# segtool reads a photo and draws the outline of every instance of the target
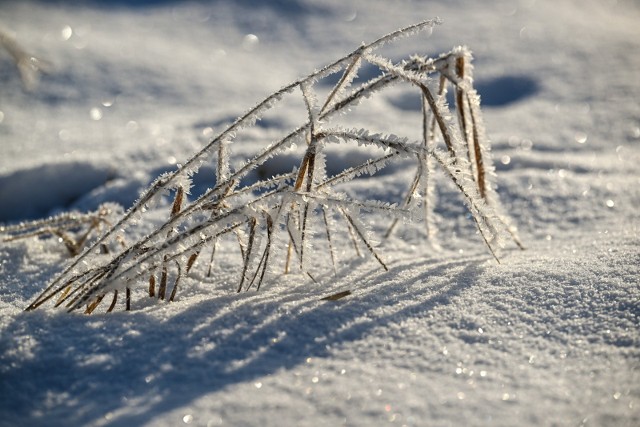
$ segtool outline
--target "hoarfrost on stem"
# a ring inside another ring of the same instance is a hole
[[[210,251],[209,276],[213,271],[215,249],[220,239],[230,239],[238,245],[242,265],[237,290],[259,289],[276,255],[284,256],[285,272],[291,272],[293,266],[313,280],[311,255],[326,250],[335,274],[337,261],[334,235],[340,228],[347,233],[358,256],[369,254],[386,270],[387,266],[373,230],[362,218],[364,214],[389,220],[386,236],[390,235],[398,219],[416,218],[418,207],[423,211],[428,236],[436,247],[434,171],[438,167],[461,193],[487,247],[495,258],[509,227],[494,190],[495,173],[489,158],[488,142],[482,123],[478,97],[472,85],[471,52],[465,48],[457,48],[434,59],[416,56],[395,64],[374,52],[377,48],[400,37],[406,37],[440,24],[439,18],[400,29],[363,46],[323,68],[282,88],[249,110],[173,171],[156,179],[129,211],[60,273],[27,309],[35,309],[50,301],[71,311],[87,307],[85,312],[93,312],[107,293],[127,291],[134,287],[148,286],[148,295],[157,297],[156,284],[160,284],[160,298],[164,298],[169,285],[174,287],[169,299],[173,300],[182,277],[189,274],[204,250]],[[331,121],[335,112],[347,116],[347,111],[372,95],[393,85],[403,83],[415,88],[422,98],[422,141],[413,141],[406,137],[362,128],[344,129]],[[242,143],[242,130],[252,126],[266,111],[277,107],[283,98],[301,96],[306,112],[306,123],[269,144],[233,171],[230,165],[234,147]],[[378,171],[399,161],[415,163],[415,173],[403,200],[360,200],[340,192],[339,185],[359,177],[372,180]],[[127,230],[135,220],[146,221],[158,200],[173,198],[167,219],[145,236],[106,256],[95,257],[96,246],[115,240],[121,230]],[[378,154],[329,176],[326,149],[333,145],[373,147]],[[247,183],[248,173],[294,146],[304,147],[302,156],[289,173]],[[188,199],[193,180],[206,163],[213,163],[216,181],[211,188],[195,199]],[[379,68],[381,75],[349,90],[364,62]],[[315,89],[318,82],[335,72],[343,75],[324,98],[318,99]],[[454,89],[458,121],[454,121],[445,96],[449,84]],[[130,300],[127,296],[125,308],[130,309]],[[285,254],[277,253],[282,246]]]

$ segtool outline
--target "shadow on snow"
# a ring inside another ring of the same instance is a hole
[[[6,328],[0,341],[0,378],[1,411],[3,420],[36,425],[55,418],[69,425],[84,425],[96,422],[130,402],[127,413],[105,423],[114,426],[137,425],[192,402],[202,396],[237,384],[246,383],[304,363],[307,358],[331,357],[331,348],[362,339],[376,327],[400,322],[408,318],[424,317],[436,307],[450,304],[452,299],[473,285],[480,272],[479,265],[485,257],[440,262],[423,260],[396,264],[380,275],[377,267],[363,264],[355,277],[337,280],[336,286],[346,287],[358,282],[357,293],[342,301],[328,303],[319,299],[327,293],[326,288],[313,291],[315,295],[266,291],[259,293],[225,296],[202,301],[185,308],[181,313],[161,320],[141,312],[121,313],[104,316],[83,316],[37,312],[21,314]],[[15,337],[26,333],[37,341],[31,357],[8,360]],[[451,277],[444,283],[428,285],[429,277]],[[354,268],[352,264],[336,277],[343,278]],[[398,274],[406,275],[406,280],[397,281]]]

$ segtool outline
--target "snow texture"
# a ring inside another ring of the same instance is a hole
[[[532,425],[636,426],[640,424],[640,176],[640,84],[636,73],[640,66],[640,10],[634,1],[577,1],[523,0],[410,2],[313,0],[254,2],[88,1],[67,2],[0,2],[0,32],[50,66],[26,87],[11,55],[0,50],[0,228],[71,211],[92,212],[111,201],[129,209],[149,185],[169,177],[177,165],[193,160],[170,188],[189,187],[193,201],[231,173],[242,170],[248,157],[313,116],[314,122],[355,86],[378,77],[358,56],[341,65],[355,64],[329,105],[315,104],[335,86],[314,85],[315,94],[282,98],[277,116],[267,109],[275,98],[250,115],[258,121],[253,128],[233,129],[213,158],[195,155],[253,104],[362,44],[422,19],[440,16],[443,22],[431,31],[387,43],[374,53],[396,62],[413,54],[434,56],[467,45],[474,55],[474,86],[480,97],[486,133],[491,140],[495,191],[526,247],[524,252],[508,244],[499,252],[500,264],[488,253],[454,183],[431,177],[439,250],[426,243],[424,223],[400,220],[390,237],[372,245],[388,267],[386,272],[359,240],[359,257],[337,208],[349,200],[401,201],[415,174],[410,160],[374,163],[348,173],[358,178],[336,184],[335,201],[308,201],[317,210],[332,204],[313,224],[316,235],[323,237],[323,220],[333,232],[305,250],[305,262],[314,280],[298,271],[283,275],[287,230],[274,230],[267,277],[260,290],[236,293],[242,265],[239,241],[249,237],[229,232],[215,241],[215,274],[206,274],[214,242],[208,241],[191,274],[181,278],[174,302],[146,298],[141,290],[133,291],[132,310],[87,316],[55,310],[23,311],[69,261],[64,239],[47,235],[0,242],[0,425],[95,426],[336,425]],[[421,102],[415,90],[399,84],[354,106],[343,126],[420,142],[422,136]],[[330,176],[369,160],[369,147],[329,143],[322,146],[321,168]],[[249,185],[272,176],[295,177],[298,164],[285,161],[307,144],[300,138],[284,143],[280,154],[244,175]],[[119,234],[130,241],[152,233],[154,225],[166,221],[168,198],[149,200],[145,217]],[[371,236],[383,235],[389,222],[371,223],[354,211],[358,231]],[[256,266],[267,240],[264,234],[249,254]],[[208,167],[219,155],[226,165],[221,174]],[[351,294],[336,300],[322,299],[345,291]],[[371,210],[386,210],[387,204],[371,204]],[[452,92],[438,105],[453,104]],[[273,181],[271,189],[280,187],[285,177]],[[128,275],[149,274],[133,268]]]

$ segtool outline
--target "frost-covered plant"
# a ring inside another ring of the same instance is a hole
[[[34,237],[41,237],[45,238],[51,236],[57,237],[59,242],[65,246],[70,256],[74,257],[80,254],[93,237],[99,235],[104,226],[111,227],[111,218],[122,213],[121,207],[116,204],[103,204],[97,211],[88,213],[69,212],[38,220],[21,222],[15,225],[0,226],[0,234],[5,236],[0,238],[1,242],[9,242]],[[107,246],[103,243],[100,248],[104,253],[108,252]]]
[[[206,253],[204,265],[208,275],[215,274],[214,257],[218,240],[225,238],[237,239],[241,261],[237,291],[259,289],[277,256],[283,258],[285,273],[295,269],[314,279],[308,263],[313,249],[322,242],[335,269],[337,252],[334,247],[336,229],[340,227],[348,234],[357,252],[364,249],[386,270],[386,265],[360,215],[364,212],[380,213],[391,218],[387,234],[391,233],[397,219],[415,218],[414,211],[424,211],[428,239],[435,240],[434,201],[434,171],[439,168],[460,192],[486,246],[497,260],[496,251],[508,233],[518,242],[501,211],[495,191],[494,174],[480,112],[479,98],[472,84],[471,53],[462,46],[436,58],[417,56],[395,63],[374,53],[379,47],[398,38],[412,35],[440,23],[436,18],[395,31],[359,48],[329,65],[282,88],[243,115],[174,171],[158,177],[119,221],[108,230],[58,275],[27,309],[32,310],[51,300],[70,311],[84,308],[87,313],[93,312],[109,292],[114,295],[108,311],[113,310],[119,291],[129,293],[133,287],[144,286],[150,297],[173,300],[182,280]],[[334,119],[370,96],[397,83],[413,86],[422,98],[422,138],[418,141],[390,134],[379,134],[366,129],[340,127]],[[270,109],[290,96],[301,97],[306,113],[305,123],[263,149],[238,167],[233,168],[230,160],[238,131],[252,126]],[[416,170],[405,199],[393,204],[378,200],[358,200],[340,191],[340,185],[359,176],[371,176],[392,162],[415,160]],[[334,144],[359,145],[377,148],[382,154],[328,176],[325,150]],[[119,251],[101,254],[100,245],[111,244],[141,221],[149,221],[149,213],[168,196],[172,199],[167,219],[148,234]],[[291,172],[247,183],[247,176],[271,159],[290,151],[297,144],[304,146],[304,152]],[[210,169],[211,164],[215,170],[215,184],[193,201],[188,198],[194,176]],[[365,62],[377,67],[382,74],[364,83],[353,85],[358,72]],[[317,83],[336,73],[341,76],[326,96],[318,100]],[[447,88],[454,87],[455,118],[446,101]]]

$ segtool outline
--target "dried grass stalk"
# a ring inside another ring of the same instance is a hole
[[[435,239],[434,203],[435,170],[439,169],[461,194],[486,246],[496,259],[501,235],[508,235],[509,226],[494,190],[493,173],[477,95],[472,85],[471,53],[465,48],[457,48],[436,58],[414,56],[398,63],[376,55],[377,48],[398,38],[412,35],[441,23],[435,18],[396,31],[358,49],[323,68],[282,88],[248,111],[174,171],[158,177],[121,219],[90,245],[30,304],[27,310],[38,308],[54,296],[71,312],[85,307],[87,313],[93,313],[108,292],[115,293],[109,311],[113,309],[119,291],[126,290],[125,308],[130,309],[130,288],[148,285],[148,296],[164,299],[171,276],[174,284],[169,300],[175,300],[180,280],[198,266],[196,259],[205,249],[210,250],[207,276],[215,275],[214,256],[219,239],[236,238],[240,247],[242,266],[236,291],[261,288],[277,252],[275,241],[285,241],[285,272],[291,271],[294,257],[300,271],[313,281],[308,252],[326,250],[335,274],[342,259],[336,259],[334,229],[339,226],[348,232],[358,257],[362,256],[359,245],[387,271],[381,252],[372,242],[371,233],[358,218],[362,211],[389,218],[388,236],[400,218],[414,218],[416,210],[424,213],[428,239]],[[415,89],[422,99],[422,141],[413,141],[396,135],[384,135],[365,129],[345,129],[334,124],[332,119],[393,84],[404,84]],[[284,97],[301,96],[306,110],[306,122],[258,152],[235,170],[230,166],[231,144],[241,130],[251,126]],[[409,191],[398,203],[388,200],[360,200],[349,198],[338,189],[340,185],[357,177],[372,175],[390,164],[412,158],[416,166],[414,178],[407,183]],[[176,192],[167,220],[148,234],[115,253],[98,257],[95,248],[116,240],[119,230],[129,230],[135,221],[145,220],[148,207],[171,190]],[[385,154],[327,176],[324,152],[326,147],[337,143],[374,147]],[[247,184],[243,183],[248,174],[297,143],[303,144],[304,152],[293,172]],[[193,177],[204,163],[216,168],[216,185],[192,200],[187,195]],[[335,73],[342,73],[338,81],[323,99],[317,100],[316,83]],[[382,72],[379,77],[355,85],[357,72],[364,64],[374,65]],[[445,97],[448,85],[454,88],[458,121],[448,119],[452,114]],[[349,293],[339,293],[326,298],[332,300],[341,298]],[[159,285],[153,272],[160,272]]]

